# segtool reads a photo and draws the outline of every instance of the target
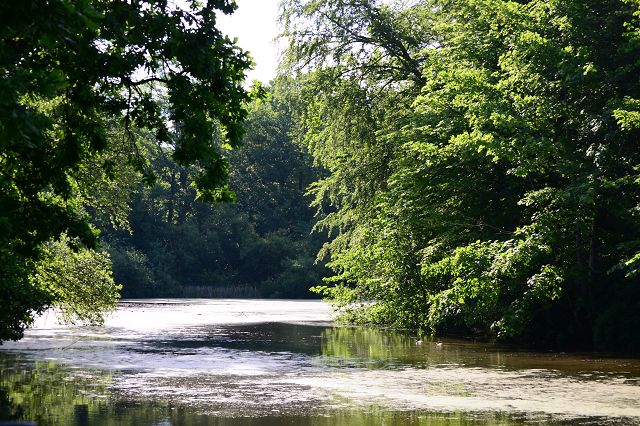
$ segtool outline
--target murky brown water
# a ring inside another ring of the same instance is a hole
[[[42,425],[277,425],[451,425],[547,423],[552,424],[640,424],[640,361],[579,355],[517,351],[491,344],[445,339],[441,348],[424,338],[421,344],[412,335],[382,330],[332,327],[329,307],[319,301],[237,300],[152,300],[123,302],[104,327],[76,327],[56,325],[52,314],[39,320],[36,328],[28,331],[23,341],[1,345],[0,349],[0,419],[11,417],[37,421]]]

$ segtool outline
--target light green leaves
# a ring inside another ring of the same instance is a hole
[[[68,323],[83,323],[93,325],[101,325],[109,312],[115,310],[119,296],[118,292],[121,287],[114,283],[111,272],[111,264],[108,254],[80,247],[78,239],[74,240],[63,234],[58,241],[51,241],[45,245],[42,259],[36,264],[35,270],[31,278],[33,285],[45,289],[52,297],[52,305],[61,313],[61,319]]]
[[[348,304],[349,319],[505,338],[535,338],[578,333],[575,339],[588,346],[605,316],[609,327],[624,327],[612,319],[621,294],[640,294],[634,285],[640,229],[638,167],[640,45],[637,38],[638,0],[576,1],[423,1],[401,12],[421,22],[415,27],[402,27],[393,19],[387,21],[407,39],[431,37],[412,57],[419,60],[422,77],[420,90],[409,90],[400,74],[371,72],[355,83],[345,69],[373,70],[384,54],[348,57],[350,38],[337,40],[328,36],[335,23],[314,14],[333,2],[314,1],[314,9],[300,23],[323,46],[342,44],[344,55],[319,64],[296,55],[298,63],[315,64],[300,85],[309,90],[304,106],[301,138],[317,161],[328,169],[329,176],[315,184],[316,206],[329,210],[323,222],[338,231],[328,249],[336,275],[328,281],[341,290],[322,289],[339,304]],[[365,12],[378,10],[373,2],[345,4],[338,17],[357,16],[358,30],[373,23],[361,17]]]

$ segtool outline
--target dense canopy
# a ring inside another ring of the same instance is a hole
[[[289,69],[301,79],[298,139],[331,174],[312,185],[316,206],[326,215],[319,225],[338,232],[326,249],[335,275],[317,289],[332,298],[347,320],[424,329],[431,332],[515,338],[557,344],[576,344],[627,350],[640,348],[637,329],[640,324],[640,189],[639,185],[640,87],[640,3],[634,0],[518,1],[493,0],[378,2],[371,0],[289,1],[284,19],[292,46],[288,51]]]
[[[158,143],[173,146],[173,159],[180,164],[198,166],[195,182],[199,197],[205,200],[229,199],[233,196],[226,185],[227,163],[219,146],[237,146],[242,138],[242,122],[246,115],[244,103],[249,97],[242,85],[245,71],[250,65],[250,58],[216,28],[216,12],[232,13],[236,5],[232,0],[187,1],[185,9],[178,8],[171,2],[130,0],[28,0],[0,3],[0,198],[0,293],[3,299],[0,314],[0,339],[18,338],[35,313],[56,301],[56,294],[33,277],[34,263],[43,257],[42,244],[64,233],[91,248],[95,245],[96,233],[90,225],[81,199],[91,199],[90,189],[107,187],[126,163],[142,174],[149,183],[154,179],[136,140],[140,132],[148,132]],[[102,177],[104,185],[85,186],[82,176]],[[218,129],[219,138],[214,138],[214,129]]]

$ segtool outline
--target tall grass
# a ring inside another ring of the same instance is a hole
[[[245,286],[241,285],[239,286],[213,287],[207,286],[183,286],[178,297],[189,298],[258,298],[263,297],[262,291],[257,286]]]

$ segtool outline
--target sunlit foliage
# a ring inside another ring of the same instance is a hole
[[[339,232],[327,249],[336,275],[319,290],[334,300],[349,320],[476,335],[637,350],[640,342],[632,330],[640,324],[638,253],[640,249],[638,115],[640,48],[638,33],[639,4],[635,1],[514,1],[494,0],[387,2],[339,1],[289,2],[297,10],[291,32],[290,69],[301,73],[300,97],[307,101],[300,114],[299,139],[332,175],[312,186],[318,208],[327,212],[322,225]],[[308,49],[336,44],[341,54],[319,62]],[[393,40],[376,38],[382,25],[395,29]],[[366,48],[357,50],[349,37],[357,35]],[[420,79],[401,64],[416,63]],[[381,69],[392,70],[399,74],[380,74]],[[357,78],[345,70],[361,70]]]

